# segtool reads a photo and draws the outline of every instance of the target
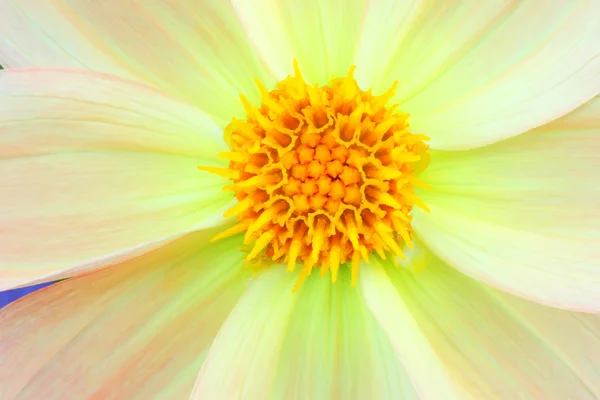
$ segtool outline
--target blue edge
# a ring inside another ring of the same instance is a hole
[[[8,304],[28,294],[44,287],[48,286],[53,283],[46,283],[37,285],[32,286],[0,292],[0,308],[2,308]]]

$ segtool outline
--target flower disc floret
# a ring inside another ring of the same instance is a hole
[[[237,218],[237,224],[216,238],[244,232],[244,243],[251,246],[246,260],[266,259],[285,264],[289,271],[294,271],[297,264],[302,264],[298,285],[317,267],[323,276],[330,270],[332,282],[336,281],[339,267],[348,263],[355,283],[361,259],[367,262],[373,251],[384,259],[391,253],[403,258],[402,246],[411,246],[411,211],[414,205],[426,207],[415,194],[414,185],[423,184],[413,175],[423,162],[428,147],[424,142],[428,137],[409,132],[408,115],[398,110],[396,105],[386,108],[386,103],[393,96],[396,84],[381,96],[373,96],[370,91],[362,91],[353,76],[354,66],[345,78],[335,78],[325,86],[307,85],[295,63],[295,75],[280,81],[272,91],[268,91],[257,81],[263,103],[255,108],[241,95],[247,118],[244,122],[234,118],[224,131],[231,151],[220,155],[230,161],[227,169],[200,167],[233,180],[225,189],[233,191],[238,203],[224,215]]]

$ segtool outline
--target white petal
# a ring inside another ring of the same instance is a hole
[[[0,399],[44,399],[49,400],[101,398],[138,399],[160,398],[169,399],[185,399],[192,390],[194,381],[211,344],[221,325],[243,292],[248,273],[241,268],[244,254],[235,250],[241,239],[231,238],[207,246],[208,239],[215,234],[215,230],[193,233],[145,256],[88,274],[63,281],[31,294],[0,311]]]
[[[6,67],[55,67],[85,69],[136,79],[162,89],[199,106],[210,114],[223,126],[234,116],[243,116],[243,108],[237,97],[242,92],[252,100],[258,100],[258,91],[253,82],[254,77],[273,84],[251,49],[231,5],[221,0],[205,0],[198,2],[183,0],[146,0],[142,2],[107,0],[99,2],[48,0],[8,0],[0,2],[0,64]]]
[[[430,215],[416,209],[413,222],[415,230],[438,255],[452,266],[491,285],[532,300],[562,308],[585,311],[600,311],[600,186],[597,179],[600,166],[600,113],[600,101],[596,99],[581,109],[545,127],[506,141],[475,150],[463,152],[434,152],[429,169],[420,177],[432,186],[432,191],[423,191],[418,194],[431,209]]]
[[[245,293],[228,318],[213,343],[196,382],[191,399],[222,399],[245,398],[263,398],[272,387],[284,335],[295,303],[300,297],[291,293],[294,283],[294,275],[287,273],[284,268],[273,268],[261,274]]]
[[[338,400],[385,399],[417,399],[418,395],[385,334],[367,308],[358,290],[350,287],[350,270],[342,269],[337,284],[314,275],[308,278],[297,293],[290,292],[297,275],[284,272],[283,266],[276,266],[273,271],[268,272],[258,278],[228,319],[211,350],[199,378],[193,398],[245,398]]]
[[[318,0],[233,0],[232,2],[243,26],[255,50],[278,79],[282,79],[292,72],[292,60],[296,57],[303,75],[309,83],[325,84],[334,76],[346,76],[351,65],[356,43],[359,37],[361,16],[365,1],[357,0],[350,2],[339,0],[322,1]]]
[[[283,344],[272,399],[341,399],[418,399],[418,394],[392,345],[377,321],[367,307],[358,289],[350,286],[350,271],[345,268],[340,271],[336,285],[329,280],[312,275],[303,285],[298,295],[301,296],[294,309]]]
[[[193,107],[172,99],[162,93],[128,81],[94,74],[54,71],[0,71],[0,209],[0,289],[60,278],[119,259],[146,251],[163,241],[188,231],[223,223],[222,213],[232,198],[220,189],[228,180],[196,170],[199,164],[218,165],[218,152],[226,148],[219,129],[206,114]]]
[[[459,399],[459,393],[450,378],[447,371],[422,330],[418,325],[406,303],[393,286],[384,270],[376,261],[369,265],[364,265],[359,275],[362,292],[368,306],[387,335],[395,351],[402,363],[421,398],[432,399]]]
[[[556,1],[534,0],[522,2],[463,0],[441,2],[433,0],[413,1],[373,0],[368,3],[364,31],[357,53],[357,77],[368,86],[373,86],[376,93],[389,87],[395,80],[399,81],[396,99],[403,110],[411,114],[412,130],[431,136],[431,147],[438,149],[453,150],[474,148],[514,136],[560,117],[578,107],[600,92],[600,2],[593,0]]]
[[[598,315],[582,314],[550,308],[505,294],[469,278],[432,256],[431,262],[420,274],[390,268],[386,271],[396,290],[406,304],[418,325],[451,375],[453,382],[462,388],[464,398],[483,399],[597,399],[600,394],[600,384],[597,378],[600,373],[600,320]]]

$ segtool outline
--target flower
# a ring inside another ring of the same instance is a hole
[[[600,310],[600,187],[597,176],[600,165],[600,2],[588,1],[296,1],[85,1],[32,0],[1,2],[0,8],[0,101],[0,288],[6,289],[66,278],[0,310],[0,399],[202,399],[599,398]]]

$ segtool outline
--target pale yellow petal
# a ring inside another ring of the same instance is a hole
[[[259,94],[252,80],[257,77],[272,84],[250,47],[237,18],[229,2],[218,0],[149,0],[140,2],[127,0],[82,1],[76,0],[8,0],[0,3],[0,64],[10,67],[65,67],[92,70],[140,80],[196,104],[209,113],[222,125],[228,123],[234,115],[242,116],[243,110],[237,94],[243,93],[255,100]]]
[[[228,239],[206,246],[214,230],[193,233],[169,245],[140,257],[100,271],[63,281],[27,296],[0,311],[0,396],[3,400],[122,399],[186,399],[193,388],[193,383],[216,333],[244,290],[247,275],[241,267],[243,253],[234,250],[240,243],[240,238]]]
[[[220,190],[227,180],[197,170],[197,164],[218,164],[218,151],[225,148],[219,129],[205,113],[154,90],[135,83],[93,74],[30,70],[0,72],[0,208],[0,287],[4,288],[60,278],[122,258],[130,251],[138,254],[153,247],[153,243],[174,237],[188,231],[220,224],[231,197]]]
[[[386,89],[393,81],[399,80],[395,100],[405,112],[411,113],[412,130],[430,136],[432,148],[450,150],[474,148],[514,136],[560,117],[578,107],[600,92],[600,3],[596,0],[552,1],[456,0],[417,0],[413,1],[373,0],[368,3],[363,31],[356,55],[357,76],[362,83],[378,92]]]
[[[216,339],[196,384],[194,399],[216,398],[341,400],[384,399],[418,399],[418,395],[388,339],[367,307],[358,289],[350,286],[351,275],[349,269],[341,269],[337,284],[317,276],[310,276],[296,293],[290,292],[297,276],[285,272],[284,268],[277,267],[261,276],[252,285],[230,316]]]
[[[254,399],[264,398],[272,388],[279,360],[279,354],[294,305],[300,297],[292,292],[295,279],[294,275],[286,272],[284,268],[273,268],[260,275],[244,294],[225,322],[214,341],[197,379],[191,399],[222,399],[245,398]]]
[[[292,59],[297,59],[303,75],[310,84],[325,84],[334,76],[345,76],[352,64],[354,51],[360,34],[360,27],[365,0],[357,0],[349,2],[341,0],[330,0],[326,1],[314,0],[233,0],[232,2],[246,33],[254,48],[266,65],[279,80],[292,73]]]
[[[404,301],[421,330],[450,374],[452,381],[463,390],[461,398],[484,399],[597,399],[600,394],[600,385],[597,378],[600,373],[600,320],[598,315],[574,313],[547,307],[508,295],[467,277],[432,256],[429,265],[419,274],[391,267],[385,270],[398,294]]]
[[[419,399],[418,393],[392,345],[377,321],[367,308],[358,288],[352,288],[349,268],[343,268],[339,273],[336,284],[316,276],[309,278],[303,285],[289,324],[280,355],[272,399],[356,400],[367,399]]]
[[[359,275],[362,293],[368,306],[388,337],[394,349],[421,398],[447,400],[460,399],[460,393],[453,383],[445,367],[426,336],[415,320],[412,311],[400,294],[396,290],[383,268],[377,262],[373,262],[369,265],[364,265]]]
[[[596,99],[577,111],[549,125],[521,136],[479,149],[463,152],[434,152],[430,168],[420,177],[433,188],[418,194],[431,209],[430,215],[415,209],[414,216],[414,229],[439,256],[454,267],[491,285],[532,300],[562,308],[585,311],[600,311],[600,186],[597,179],[600,166],[600,113],[600,100]]]

